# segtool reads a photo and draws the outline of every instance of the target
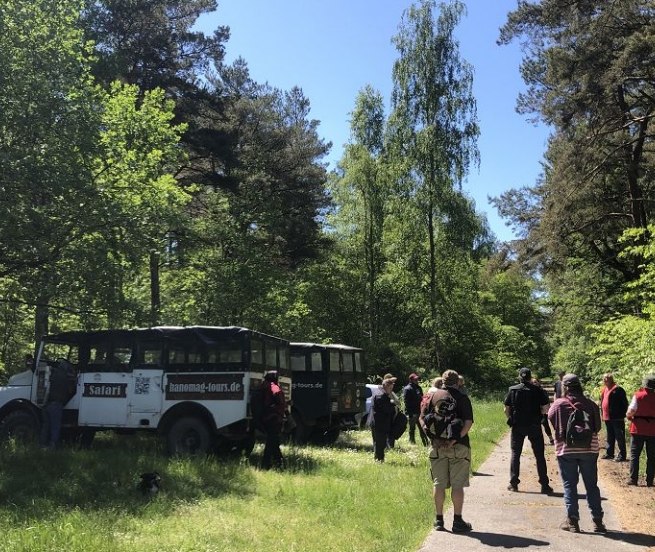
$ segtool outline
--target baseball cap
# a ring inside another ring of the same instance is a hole
[[[530,379],[532,376],[531,371],[530,369],[526,367],[521,367],[523,368],[520,368],[518,373],[520,378],[523,379]]]
[[[419,376],[415,373],[411,373],[409,376],[409,380],[418,380],[419,378]]]
[[[562,379],[562,384],[565,386],[581,386],[581,385],[580,381],[577,375],[573,374],[566,374]]]

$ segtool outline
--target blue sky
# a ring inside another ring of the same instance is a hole
[[[349,119],[358,92],[369,83],[382,94],[388,109],[392,87],[392,66],[398,55],[390,39],[396,34],[404,11],[413,3],[409,0],[219,0],[218,11],[202,17],[199,27],[207,34],[219,25],[230,26],[231,36],[226,48],[228,63],[240,56],[247,61],[253,80],[286,90],[298,85],[311,103],[311,118],[320,120],[319,135],[334,145],[327,160],[333,168],[349,138]],[[522,56],[517,44],[498,46],[496,40],[508,12],[516,8],[517,0],[467,0],[467,13],[457,30],[461,56],[475,68],[474,92],[477,102],[481,134],[478,144],[481,155],[480,169],[472,169],[463,188],[474,199],[478,210],[486,214],[491,228],[500,240],[512,239],[513,235],[487,200],[487,196],[499,196],[504,190],[534,184],[541,171],[540,162],[545,151],[548,132],[544,126],[536,126],[515,111],[517,95],[525,88],[518,70]]]

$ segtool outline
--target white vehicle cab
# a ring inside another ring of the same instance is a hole
[[[254,444],[254,433],[250,424],[249,399],[252,390],[260,384],[266,371],[278,370],[280,383],[289,401],[291,390],[288,341],[241,327],[188,326],[121,330],[73,331],[45,337],[40,345],[34,369],[11,377],[6,387],[0,389],[0,438],[36,439],[40,428],[40,407],[45,403],[49,387],[49,374],[56,362],[69,361],[72,365],[77,378],[76,393],[64,407],[63,430],[80,435],[88,441],[99,430],[155,430],[164,436],[170,453],[200,453],[218,449],[251,451]]]

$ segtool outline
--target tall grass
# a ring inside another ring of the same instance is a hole
[[[285,471],[263,471],[257,468],[263,450],[259,444],[250,458],[167,458],[154,437],[106,435],[98,439],[91,450],[64,449],[51,451],[7,445],[0,450],[0,523],[3,528],[0,551],[224,551],[364,551],[416,551],[432,527],[433,509],[426,448],[410,444],[405,435],[388,454],[384,465],[373,461],[370,433],[363,431],[343,434],[333,447],[284,448],[288,466]],[[488,454],[506,428],[501,403],[474,403],[475,421],[472,432],[473,471]],[[136,490],[139,473],[158,470],[163,478],[162,492],[149,500]]]

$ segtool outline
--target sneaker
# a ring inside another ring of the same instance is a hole
[[[569,518],[567,517],[560,526],[560,529],[571,532],[576,533],[580,533],[580,529],[578,520],[573,518]]]
[[[541,494],[546,494],[548,495],[553,493],[554,491],[554,489],[549,485],[542,485],[541,488]]]
[[[606,460],[611,460],[615,458],[613,457],[615,456],[606,454],[602,456],[601,459]]]
[[[519,486],[510,484],[509,486],[508,484],[507,490],[513,492],[518,492],[518,487]]]
[[[607,532],[607,528],[604,524],[602,519],[593,519],[593,532],[596,533],[605,533]]]
[[[463,533],[471,531],[472,527],[471,523],[466,522],[463,520],[453,520],[452,533]]]
[[[647,482],[646,485],[648,487],[652,487],[654,486],[653,482]]]
[[[626,483],[626,485],[631,486],[638,486],[638,482],[630,479]]]
[[[445,526],[444,521],[443,519],[436,519],[434,523],[434,529],[437,531],[443,531],[445,530]]]
[[[625,456],[619,455],[615,457],[615,462],[625,462],[626,460]]]

